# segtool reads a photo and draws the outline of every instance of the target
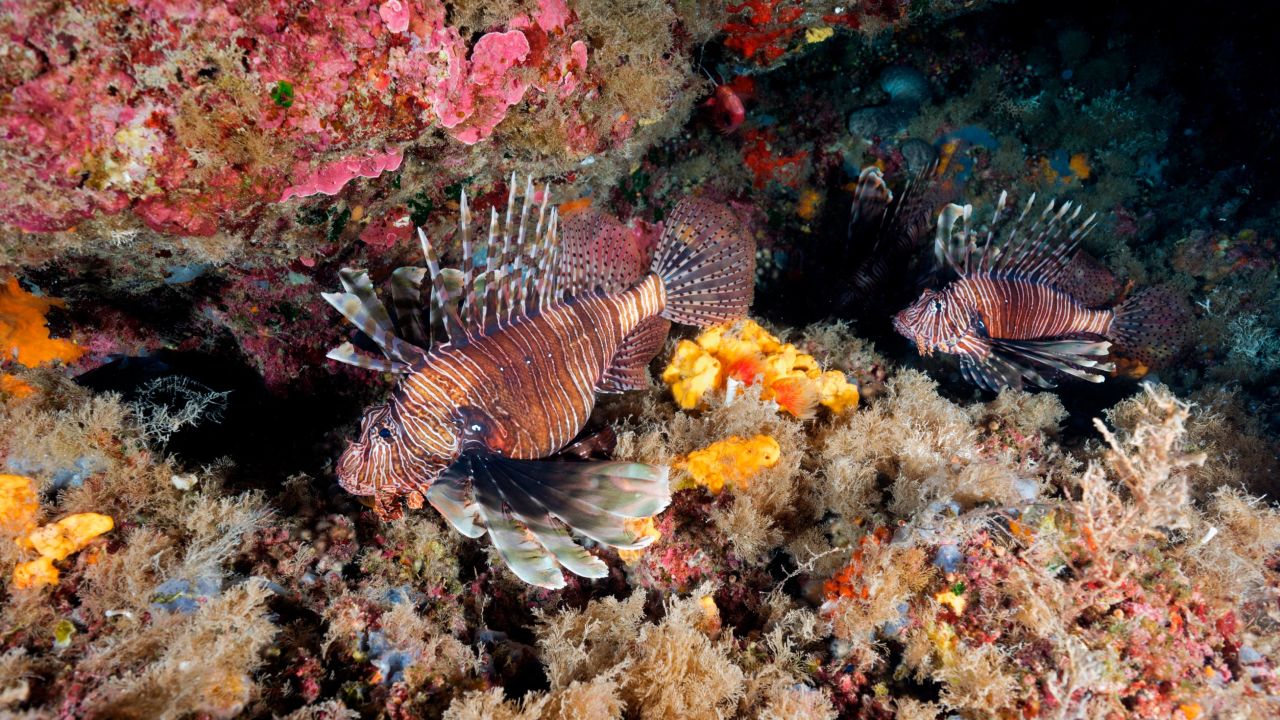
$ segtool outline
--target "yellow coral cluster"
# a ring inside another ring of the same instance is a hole
[[[760,383],[763,389],[762,398],[772,400],[795,417],[806,418],[812,416],[820,404],[839,414],[855,408],[859,401],[858,388],[839,371],[823,371],[812,356],[801,352],[791,343],[783,343],[752,320],[743,320],[707,329],[694,341],[683,340],[678,345],[671,361],[661,378],[669,385],[678,404],[685,409],[696,408],[709,391],[725,388],[730,379],[748,385]]]
[[[7,535],[22,535],[34,527],[34,518],[38,510],[38,501],[33,482],[28,478],[16,475],[0,474],[0,531]]]
[[[0,475],[0,525],[8,534],[19,534],[18,545],[40,553],[40,558],[17,564],[13,571],[13,585],[18,589],[34,588],[58,583],[59,572],[53,563],[64,559],[86,547],[91,540],[115,528],[112,517],[96,513],[76,513],[53,523],[36,528],[34,519],[39,507],[33,483],[29,478],[12,475]]]
[[[726,484],[742,489],[750,479],[764,469],[774,467],[780,459],[781,451],[779,444],[774,438],[766,435],[758,435],[749,439],[733,436],[692,452],[686,457],[678,459],[672,466],[686,471],[696,484],[705,487],[712,493],[720,493]]]
[[[15,278],[10,278],[5,285],[0,286],[0,348],[7,357],[11,357],[24,366],[33,367],[58,361],[73,362],[81,356],[84,350],[70,340],[51,339],[44,315],[52,307],[63,305],[61,300],[38,297],[24,290]]]

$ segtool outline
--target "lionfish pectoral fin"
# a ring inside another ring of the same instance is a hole
[[[611,393],[647,389],[651,382],[648,370],[648,364],[662,348],[672,324],[664,318],[656,316],[640,322],[623,340],[596,388],[598,392]]]
[[[444,472],[431,486],[426,493],[426,499],[458,532],[469,538],[478,538],[485,533],[478,503],[469,495],[470,483],[466,475],[451,467]]]
[[[1024,358],[1086,381],[1098,383],[1105,379],[1105,374],[1113,370],[1114,364],[1103,361],[1110,353],[1111,342],[1079,339],[1047,339],[1043,340],[993,340],[993,347],[1000,353]]]
[[[491,475],[520,488],[524,493],[543,507],[549,515],[563,522],[573,530],[602,544],[622,549],[641,549],[651,541],[626,527],[626,520],[654,516],[670,503],[669,470],[666,466],[617,461],[583,462],[541,460],[514,460],[494,455],[485,456],[485,465]]]
[[[477,474],[485,478],[485,498],[494,491],[512,514],[555,559],[562,566],[577,575],[590,578],[606,577],[608,573],[607,565],[578,544],[550,513],[544,504],[521,482],[522,478],[512,467],[499,464],[490,464]]]
[[[595,578],[607,576],[608,570],[604,562],[590,554],[573,540],[565,530],[559,527],[543,505],[522,486],[521,479],[512,466],[496,461],[497,455],[473,454],[464,461],[469,466],[481,517],[487,526],[496,549],[514,573],[523,580],[537,586],[553,589],[564,587],[566,581],[559,570],[561,566],[581,576]]]
[[[1012,364],[997,355],[991,355],[985,361],[964,356],[960,357],[960,364],[962,375],[971,383],[983,389],[994,392],[998,392],[1006,388],[1022,389],[1023,383],[1023,377],[1022,368]]]
[[[961,355],[961,370],[966,379],[982,388],[995,392],[1008,388],[1021,389],[1026,381],[1043,388],[1053,387],[1053,383],[1041,376],[1031,365],[1024,361],[1022,354],[1017,352],[1010,352],[996,340],[984,337],[971,339],[967,342],[973,351],[968,354]]]
[[[515,519],[508,510],[501,508],[494,509],[484,508],[482,512],[494,547],[507,565],[517,577],[529,584],[548,589],[561,589],[568,584],[555,559],[524,524]]]

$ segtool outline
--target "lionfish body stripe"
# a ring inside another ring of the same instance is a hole
[[[1092,382],[1102,382],[1115,366],[1110,360],[1119,349],[1124,356],[1149,366],[1167,362],[1181,346],[1190,314],[1186,301],[1168,288],[1147,288],[1113,308],[1086,307],[1070,290],[1080,265],[1075,259],[1077,246],[1093,227],[1094,215],[1079,221],[1080,207],[1050,202],[1040,213],[1034,213],[1034,195],[1011,225],[1003,243],[996,240],[1006,196],[1002,195],[989,229],[981,239],[967,226],[973,208],[948,205],[938,217],[936,253],[960,276],[941,290],[926,290],[917,301],[894,316],[894,329],[914,342],[922,356],[937,352],[958,356],[964,376],[973,383],[993,391],[1030,384],[1052,388],[1054,374],[1068,375]]]
[[[424,410],[440,406],[444,397],[439,388],[452,388],[451,402],[463,400],[492,420],[489,430],[504,441],[488,448],[514,459],[537,459],[551,455],[569,443],[585,423],[594,405],[597,388],[617,349],[641,320],[659,314],[664,304],[663,288],[657,276],[650,275],[634,288],[623,293],[574,298],[531,317],[516,319],[460,347],[446,347],[429,355],[421,368],[413,371],[403,382],[393,401],[405,417],[425,415]]]
[[[644,250],[620,223],[597,213],[569,222],[562,240],[556,210],[532,212],[533,183],[526,182],[523,207],[516,211],[517,187],[513,176],[506,212],[490,214],[488,241],[472,242],[469,205],[462,199],[463,269],[442,269],[427,237],[419,230],[428,269],[399,269],[393,275],[393,314],[378,301],[364,272],[342,271],[344,292],[324,296],[376,344],[386,359],[365,355],[346,342],[329,357],[366,368],[393,370],[402,376],[387,402],[367,410],[358,436],[336,466],[340,484],[355,495],[371,496],[380,517],[399,517],[402,501],[413,509],[429,501],[458,530],[472,538],[486,532],[509,567],[525,581],[554,589],[565,584],[560,568],[592,578],[608,574],[605,564],[573,541],[566,527],[607,545],[635,549],[649,542],[626,526],[626,519],[652,516],[670,502],[667,467],[625,462],[571,462],[546,460],[572,442],[586,425],[598,394],[646,388],[649,362],[663,346],[671,321],[704,326],[744,316],[751,301],[754,275],[754,246],[734,214],[718,204],[690,198],[671,213],[655,251]],[[435,327],[444,327],[448,340],[426,350]],[[414,307],[414,295],[426,298],[426,308]],[[537,228],[528,233],[525,224],[535,215]]]

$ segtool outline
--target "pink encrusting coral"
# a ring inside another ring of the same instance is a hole
[[[208,235],[251,219],[262,205],[317,193],[334,194],[352,180],[399,168],[405,150],[436,128],[468,146],[488,138],[515,105],[552,93],[560,100],[588,91],[587,50],[574,16],[562,0],[543,0],[533,16],[517,15],[470,40],[447,19],[448,9],[441,0],[402,0],[308,3],[199,0],[183,3],[108,4],[83,10],[57,0],[0,0],[0,55],[7,59],[0,77],[0,156],[13,171],[0,178],[0,222],[31,232],[63,231],[86,219],[132,208],[150,228],[180,235]],[[110,28],[119,42],[101,43],[101,28]]]
[[[403,150],[397,149],[360,158],[349,158],[326,164],[305,175],[299,183],[285,189],[280,201],[317,194],[333,195],[340,191],[347,183],[358,177],[373,178],[384,172],[398,169],[403,160]],[[304,168],[298,174],[307,173]]]

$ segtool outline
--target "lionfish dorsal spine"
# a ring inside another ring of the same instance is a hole
[[[392,361],[394,371],[402,372],[425,355],[425,350],[400,338],[385,307],[377,297],[366,272],[344,268],[339,274],[344,289],[343,293],[322,293],[322,297],[376,344],[388,360]],[[353,351],[339,353],[339,358],[361,357],[360,353]]]
[[[323,297],[377,345],[387,360],[367,356],[348,342],[329,353],[332,359],[370,369],[407,372],[426,354],[432,343],[433,329],[442,325],[448,345],[465,345],[492,324],[502,325],[564,299],[567,287],[574,287],[559,272],[558,213],[550,204],[550,185],[545,186],[539,203],[531,175],[521,187],[513,173],[505,210],[491,206],[487,238],[478,241],[470,201],[465,190],[461,192],[457,235],[462,255],[458,269],[443,268],[436,248],[423,228],[416,229],[427,268],[404,267],[392,272],[392,314],[378,299],[366,272],[346,269],[339,271],[344,293],[326,293]],[[523,199],[517,210],[517,201],[523,189]],[[537,205],[536,222],[531,221]]]
[[[402,267],[393,271],[391,280],[393,311],[394,309],[397,330],[405,339],[421,348],[430,347],[430,336],[422,321],[421,285],[428,270],[417,267]]]
[[[425,231],[419,226],[417,232],[426,262],[429,279],[427,324],[428,328],[434,328],[437,319],[445,329],[446,335],[450,342],[459,341],[463,338],[463,331],[456,317],[449,309],[447,289],[441,278],[443,271],[439,263],[439,259]]]
[[[939,263],[949,266],[962,278],[982,275],[1027,280],[1056,285],[1083,240],[1095,226],[1097,214],[1093,213],[1081,220],[1085,207],[1072,201],[1051,200],[1035,213],[1037,195],[1033,192],[1016,216],[1006,220],[1005,211],[1009,205],[1008,191],[1002,191],[984,233],[971,228],[972,206],[949,204],[939,213],[935,237],[935,255]]]
[[[408,372],[410,368],[404,363],[394,361],[385,358],[381,358],[358,351],[352,343],[348,341],[330,350],[325,356],[329,359],[376,372],[386,372],[401,373]]]
[[[971,258],[971,241],[968,226],[968,219],[972,212],[972,205],[963,206],[951,203],[941,210],[938,218],[935,239],[935,254],[939,263],[949,266],[956,272],[963,276],[969,274]]]

